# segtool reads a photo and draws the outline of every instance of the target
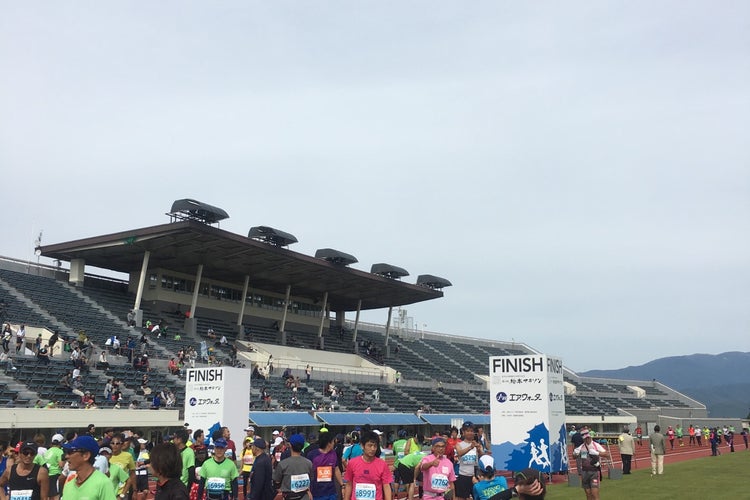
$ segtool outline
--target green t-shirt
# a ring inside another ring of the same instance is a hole
[[[182,473],[180,479],[186,487],[187,486],[189,477],[188,476],[190,467],[195,467],[196,464],[195,459],[195,454],[192,448],[186,447],[181,451],[182,465]]]
[[[116,500],[116,495],[109,478],[98,470],[94,470],[90,477],[87,478],[82,485],[77,486],[75,480],[70,480],[64,485],[63,494],[66,500]]]
[[[109,478],[112,484],[114,491],[118,494],[123,493],[123,488],[125,484],[129,478],[129,474],[122,469],[119,465],[114,463],[110,463]]]
[[[406,439],[400,439],[393,442],[393,453],[396,459],[394,465],[398,465],[399,461],[404,455],[404,449],[406,445],[407,441]]]
[[[201,467],[200,472],[200,477],[206,480],[205,489],[209,492],[231,491],[231,481],[237,478],[239,474],[236,466],[233,461],[226,458],[219,464],[212,458],[205,461]]]
[[[422,452],[412,453],[406,455],[401,459],[400,458],[399,464],[402,464],[407,467],[411,468],[415,468],[427,454],[428,453]]]
[[[49,471],[49,476],[59,475],[61,472],[60,461],[62,460],[63,452],[62,448],[55,446],[51,446],[45,454],[44,457],[45,462]]]

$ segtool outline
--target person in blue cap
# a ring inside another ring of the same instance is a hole
[[[82,435],[66,443],[63,447],[68,459],[70,469],[76,472],[69,475],[63,489],[63,497],[67,500],[116,500],[115,491],[109,478],[92,466],[99,451],[99,446],[92,436]]]
[[[252,449],[255,456],[252,473],[250,480],[250,491],[247,500],[273,500],[275,493],[272,480],[272,464],[270,455],[266,454],[267,444],[263,438],[256,438],[253,443]]]
[[[301,455],[305,442],[305,436],[302,434],[293,434],[289,439],[291,450],[291,456],[280,461],[273,473],[273,477],[274,483],[279,484],[284,500],[311,500],[310,493],[310,489],[312,474],[312,462]]]
[[[227,441],[223,438],[219,438],[214,441],[214,451],[213,456],[207,459],[200,468],[200,480],[198,484],[198,498],[202,499],[204,490],[207,492],[206,498],[212,500],[236,500],[238,497],[238,480],[239,474],[236,466],[234,462],[225,456],[228,445]]]

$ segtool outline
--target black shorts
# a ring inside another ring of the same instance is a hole
[[[472,495],[473,485],[473,476],[467,476],[459,475],[456,480],[454,484],[455,488],[455,496],[461,498],[468,498]]]
[[[401,483],[405,484],[405,485],[414,483],[414,473],[415,469],[408,467],[403,464],[399,463],[396,473],[397,473],[400,479]]]
[[[60,492],[58,488],[58,480],[61,474],[59,474],[49,476],[49,489],[48,496],[51,497],[58,496]]]
[[[599,488],[599,471],[582,471],[582,487],[585,489],[595,489]]]

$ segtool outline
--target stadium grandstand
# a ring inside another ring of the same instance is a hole
[[[175,360],[186,366],[231,365],[252,369],[249,421],[265,430],[281,426],[346,426],[368,423],[391,429],[406,426],[445,427],[461,419],[489,425],[488,357],[539,352],[525,344],[434,333],[412,328],[405,307],[418,302],[441,299],[449,280],[429,274],[420,275],[413,284],[405,281],[409,271],[386,263],[373,264],[370,272],[355,269],[356,257],[327,247],[311,257],[288,249],[297,241],[292,234],[265,226],[252,227],[246,236],[222,230],[217,224],[228,216],[223,210],[192,200],[179,200],[173,204],[168,223],[40,247],[37,254],[56,260],[57,267],[6,258],[0,259],[0,314],[12,333],[0,376],[0,418],[8,429],[42,429],[79,426],[90,421],[102,426],[137,425],[164,429],[181,426],[186,383]],[[588,425],[601,433],[619,433],[623,425],[674,423],[712,425],[704,405],[656,381],[624,381],[584,378],[568,370],[565,375],[566,422]],[[381,325],[358,321],[362,310],[382,310],[387,320]],[[126,280],[87,273],[86,265],[126,274]],[[82,378],[71,381],[75,351],[83,352],[84,362],[77,361]],[[51,344],[48,360],[37,357],[37,337],[42,346]],[[25,339],[16,355],[16,332],[25,324]],[[109,380],[120,380],[119,388],[110,388]]]

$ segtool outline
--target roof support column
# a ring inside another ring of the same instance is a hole
[[[284,306],[282,316],[280,327],[281,337],[281,345],[286,345],[286,335],[285,326],[289,307],[289,303],[291,290],[291,286],[289,283],[286,288],[285,298],[283,305]]]
[[[324,294],[320,322],[318,332],[319,345],[321,350],[324,350],[324,339],[322,334],[323,330],[324,323],[327,315],[327,308],[328,294],[327,290]]]
[[[192,298],[190,312],[190,317],[185,319],[185,326],[184,328],[187,334],[194,335],[196,334],[197,326],[196,312],[197,306],[198,296],[201,284],[203,268],[203,264],[199,264],[195,279],[195,285]]]
[[[385,330],[385,356],[386,358],[390,357],[389,335],[392,316],[392,311],[393,309],[391,305],[388,310],[388,317]]]
[[[353,338],[352,340],[354,353],[358,355],[358,348],[357,339],[358,327],[361,309],[362,301],[360,298],[357,305],[353,334]]]
[[[136,296],[133,309],[134,315],[135,326],[139,328],[142,327],[143,312],[140,308],[143,292],[145,285],[147,272],[150,256],[150,251],[146,249],[142,262],[142,267],[136,292]]]
[[[242,295],[242,300],[238,316],[237,323],[237,327],[238,339],[242,338],[243,334],[243,329],[244,309],[245,311],[247,293],[249,285],[249,275],[245,275],[245,277]]]

